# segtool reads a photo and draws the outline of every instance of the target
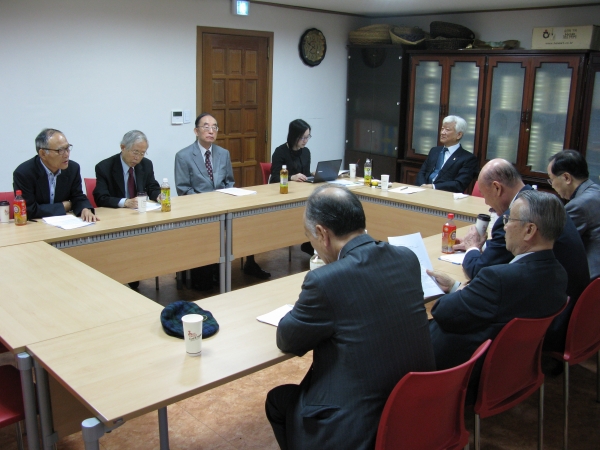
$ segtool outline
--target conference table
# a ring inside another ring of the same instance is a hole
[[[38,290],[33,286],[0,299],[0,312],[9,311],[0,320],[0,340],[20,359],[22,379],[27,379],[28,355],[21,351],[36,344],[68,336],[142,316],[149,311],[135,309],[142,301],[155,310],[159,306],[119,284],[214,263],[221,263],[221,292],[230,291],[231,261],[235,258],[304,242],[303,213],[306,200],[316,186],[304,183],[290,183],[289,195],[280,195],[277,184],[251,187],[257,195],[237,197],[216,192],[172,198],[172,212],[151,211],[141,214],[134,210],[97,208],[100,221],[93,225],[68,231],[46,225],[39,220],[24,227],[0,225],[0,260],[13,270],[4,273],[2,281],[9,286],[16,271],[23,274],[14,279],[39,281]],[[477,214],[487,210],[481,199],[470,197],[456,200],[451,193],[429,190],[409,195],[358,186],[353,188],[365,208],[369,233],[378,239],[420,231],[424,237],[439,233],[448,212],[455,212],[458,227],[474,223]],[[45,297],[49,302],[39,304],[33,319],[26,309],[14,310],[7,306],[15,299],[25,305],[21,298]],[[81,303],[72,310],[93,317],[65,327],[50,325],[50,318],[72,320],[75,316],[67,310],[75,304],[77,297]],[[22,331],[34,328],[40,333],[32,333],[29,339],[20,340],[7,323],[19,323]],[[67,268],[61,276],[44,277],[47,266],[54,268],[64,263]],[[48,443],[56,439],[47,422],[42,424],[42,436]],[[38,396],[48,396],[45,382],[38,386]],[[34,266],[23,254],[41,255]],[[102,293],[118,296],[118,304],[110,303]],[[66,308],[57,308],[55,317],[48,311],[61,301]],[[50,378],[54,393],[64,386]],[[33,386],[30,380],[26,380],[24,391]],[[40,368],[38,379],[44,381],[44,371]],[[81,267],[76,270],[71,268],[78,260]],[[102,292],[97,291],[94,286],[102,286]],[[31,406],[31,391],[29,397],[26,401]]]
[[[203,340],[202,356],[198,357],[186,356],[183,341],[165,334],[160,323],[159,313],[155,311],[121,320],[87,330],[28,345],[27,349],[39,364],[94,416],[83,421],[82,428],[86,449],[98,449],[98,439],[105,433],[142,414],[158,409],[161,449],[168,449],[168,432],[166,406],[280,362],[293,356],[281,352],[275,345],[276,327],[259,322],[255,318],[287,303],[293,304],[298,297],[305,274],[304,272],[212,297],[195,302],[202,308],[211,311],[219,323],[220,329],[216,335]],[[457,279],[465,280],[460,266],[440,261],[441,234],[424,239],[434,269],[443,271]],[[73,417],[74,423],[80,423],[85,417]],[[429,301],[427,311],[432,307]]]

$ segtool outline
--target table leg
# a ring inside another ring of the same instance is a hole
[[[40,420],[41,426],[43,448],[47,450],[55,448],[55,445],[58,440],[58,435],[54,432],[53,428],[52,413],[48,380],[48,376],[46,370],[41,366],[37,360],[34,360],[34,365],[36,377],[36,386],[38,399]]]
[[[99,443],[99,439],[104,435],[105,431],[105,427],[98,419],[94,418],[86,419],[82,422],[82,435],[84,442],[85,450],[100,450]]]
[[[219,273],[220,293],[226,293],[226,262],[227,260],[226,255],[226,245],[227,237],[226,232],[225,221],[226,215],[221,213],[220,218],[220,254]]]
[[[226,260],[225,264],[226,276],[226,292],[231,292],[231,262],[233,258],[232,251],[232,214],[227,212],[226,225]]]
[[[37,413],[35,391],[33,380],[32,371],[33,362],[31,356],[24,352],[18,354],[16,358],[17,364],[20,374],[25,414],[25,419],[29,450],[39,450],[39,435],[37,421]]]
[[[168,422],[167,413],[167,406],[162,408],[158,409],[159,432],[160,446],[160,450],[169,450]]]

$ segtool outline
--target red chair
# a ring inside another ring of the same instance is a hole
[[[262,163],[262,162],[258,164],[260,164],[263,180],[263,184],[268,184],[269,179],[271,174],[272,163]]]
[[[8,201],[10,205],[9,212],[9,218],[13,220],[14,216],[13,205],[15,196],[14,192],[10,191],[6,192],[0,192],[0,201]]]
[[[93,194],[96,184],[96,178],[84,178],[84,181],[86,189],[86,194],[88,199],[92,205],[92,207],[96,208],[97,206],[94,199]]]
[[[472,191],[472,194],[470,195],[483,198],[483,195],[482,195],[478,185],[478,181],[476,181]]]
[[[8,365],[0,366],[0,429],[15,423],[18,449],[23,450],[23,446],[22,431],[20,423],[25,418],[24,413],[20,375],[19,371],[15,367]],[[0,344],[0,354],[8,350]]]
[[[469,444],[469,434],[464,425],[464,405],[468,381],[473,367],[478,359],[489,347],[491,340],[487,340],[477,349],[468,361],[454,368],[435,372],[409,372],[397,384],[386,402],[378,428],[375,450],[409,449],[414,450],[459,449]]]
[[[594,279],[580,296],[572,311],[567,330],[564,353],[550,352],[551,356],[563,362],[564,366],[564,425],[563,448],[567,450],[568,434],[568,413],[569,391],[569,367],[588,359],[597,352],[597,402],[600,402],[600,279]]]
[[[480,450],[480,419],[496,415],[509,409],[525,400],[539,388],[538,435],[538,449],[543,449],[543,412],[544,390],[544,375],[541,369],[541,360],[543,340],[548,327],[554,318],[564,310],[564,306],[555,314],[546,318],[533,319],[515,318],[505,325],[492,343],[483,363],[479,384],[477,401],[474,407],[475,417],[475,449]]]

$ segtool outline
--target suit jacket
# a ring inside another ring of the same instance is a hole
[[[198,142],[197,141],[178,152],[175,157],[175,182],[178,195],[185,195],[213,191],[217,189],[229,188],[234,186],[234,180],[232,167],[229,152],[213,143],[212,150],[213,182],[210,180]]]
[[[474,155],[459,146],[459,147],[446,162],[442,167],[436,179],[433,183],[436,189],[452,192],[461,193],[465,191],[471,182],[478,174],[478,161]],[[440,146],[431,149],[417,176],[416,185],[429,184],[428,178],[434,170],[440,153],[444,147]]]
[[[311,164],[311,154],[309,149],[305,147],[298,151],[299,155],[298,161],[300,166],[300,171],[295,165],[292,157],[293,151],[288,148],[289,147],[285,143],[277,147],[272,156],[271,177],[269,183],[280,183],[280,172],[283,165],[286,165],[288,170],[288,179],[292,176],[302,172],[306,177],[311,176],[310,168]]]
[[[71,201],[74,214],[80,217],[82,209],[86,208],[95,211],[83,191],[79,165],[71,159],[66,170],[61,170],[61,174],[56,179],[56,185],[54,203],[50,205],[50,191],[48,177],[39,157],[35,157],[19,165],[13,173],[13,184],[14,190],[21,190],[27,206],[27,213],[28,219],[33,219],[67,214],[61,202],[66,201]]]
[[[553,251],[557,259],[566,271],[568,276],[568,281],[566,292],[571,300],[563,312],[553,321],[546,335],[545,345],[547,349],[564,350],[564,343],[568,322],[573,308],[580,295],[589,283],[589,270],[587,266],[587,259],[582,241],[573,222],[567,213],[565,225],[562,233],[554,244]],[[463,263],[463,268],[466,274],[472,279],[485,267],[508,263],[514,256],[506,249],[505,232],[502,217],[499,217],[492,229],[491,238],[487,240],[485,250],[481,253],[477,251],[471,251],[466,254]],[[532,189],[529,185],[525,185],[521,191]],[[506,210],[503,214],[509,214],[510,210]]]
[[[300,296],[292,311],[281,320],[277,329],[277,345],[282,351],[302,355],[313,349],[313,365],[300,386],[300,396],[286,420],[288,449],[373,449],[378,424],[385,402],[397,382],[409,371],[430,371],[435,369],[424,304],[419,262],[413,252],[408,249],[375,241],[366,234],[355,238],[346,244],[340,253],[339,260],[309,272],[305,278]]]
[[[126,198],[124,180],[123,169],[121,161],[121,154],[119,153],[102,161],[95,166],[96,178],[96,186],[93,193],[95,201],[98,206],[106,207],[117,208],[120,200]],[[146,192],[150,199],[155,201],[160,193],[160,186],[154,176],[153,165],[150,160],[143,158],[134,168],[137,192]]]
[[[593,279],[600,277],[600,186],[588,179],[580,185],[574,197],[567,203],[565,207],[568,214],[574,223],[582,239],[587,254],[590,276]]]
[[[479,345],[488,339],[494,339],[504,325],[514,318],[537,318],[546,317],[555,313],[565,304],[566,298],[567,274],[550,249],[529,254],[511,264],[500,264],[482,269],[469,285],[463,289],[441,297],[432,308],[433,319],[430,323],[430,330],[438,370],[450,368],[467,361]],[[481,363],[474,375],[477,381]]]

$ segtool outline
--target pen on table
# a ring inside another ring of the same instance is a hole
[[[399,190],[403,190],[408,188],[408,186],[404,186],[404,187],[399,188]]]

